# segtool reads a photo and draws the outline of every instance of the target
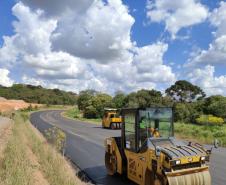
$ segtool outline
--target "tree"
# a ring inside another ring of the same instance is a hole
[[[165,106],[172,107],[174,104],[173,99],[172,101],[171,97],[167,96],[163,96],[165,97],[162,97],[162,105]]]
[[[206,99],[204,105],[204,113],[207,114],[211,114],[218,117],[226,118],[226,97],[224,97],[220,95],[215,95],[217,96],[211,96],[207,98]]]
[[[130,93],[125,99],[125,106],[128,107],[144,107],[157,106],[161,106],[162,104],[162,95],[160,91],[152,90],[147,90],[143,89],[136,92]]]
[[[183,80],[179,80],[181,81],[178,81],[173,85],[169,88],[166,89],[165,93],[173,99],[173,100],[181,102],[192,102],[192,101],[204,98],[206,96],[202,89],[199,87],[190,83],[190,82]]]
[[[20,99],[30,103],[52,104],[68,104],[73,105],[76,103],[77,99],[77,95],[57,89],[47,89],[40,86],[29,85],[19,84],[15,84],[11,87],[1,87],[0,90],[0,96],[2,96],[8,99]]]
[[[84,117],[87,118],[97,118],[98,113],[95,107],[91,105],[90,105],[86,107],[85,108],[83,114]]]
[[[78,108],[83,111],[83,116],[87,118],[99,118],[103,116],[104,108],[107,107],[112,107],[112,97],[109,95],[104,93],[100,93],[95,91],[86,90],[88,91],[84,91],[80,92],[78,99]]]
[[[95,95],[97,92],[93,90],[85,90],[87,91],[82,91],[79,93],[79,97],[78,98],[77,103],[79,110],[83,110],[87,107],[91,105],[92,105],[92,99]]]
[[[124,107],[125,103],[125,101],[126,95],[124,93],[120,92],[116,94],[112,100],[113,103],[116,108],[120,108]]]
[[[93,96],[92,103],[93,107],[96,109],[97,113],[97,117],[102,117],[104,112],[104,108],[106,107],[110,107],[114,106],[112,104],[112,97],[110,95],[102,93],[97,94],[94,98]]]
[[[185,103],[176,103],[174,109],[175,113],[174,111],[174,121],[187,122],[189,122],[189,119],[188,121],[190,114],[189,110]]]

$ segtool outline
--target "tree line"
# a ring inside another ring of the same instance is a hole
[[[211,123],[218,124],[222,124],[226,118],[226,97],[218,95],[207,97],[204,91],[199,87],[189,82],[184,80],[180,80],[170,87],[166,89],[164,95],[161,91],[143,89],[136,92],[132,92],[128,94],[121,92],[117,92],[115,96],[113,97],[105,93],[98,92],[93,90],[87,90],[79,92],[77,103],[79,110],[83,112],[83,116],[86,118],[101,118],[103,114],[104,107],[109,107],[121,109],[122,108],[148,107],[155,106],[166,106],[173,107],[174,113],[174,120],[178,122],[188,123],[211,124]]]
[[[57,89],[48,89],[38,86],[19,84],[15,84],[11,87],[6,87],[0,86],[0,96],[10,99],[21,99],[27,102],[51,105],[77,105],[79,110],[82,112],[85,118],[101,118],[103,115],[103,111],[105,107],[115,108],[119,109],[123,108],[149,107],[154,106],[166,106],[173,107],[174,113],[174,120],[179,122],[190,123],[197,123],[202,124],[214,122],[217,123],[223,123],[226,119],[226,97],[218,95],[207,97],[204,91],[199,87],[185,80],[180,80],[165,90],[165,93],[152,89],[153,90],[142,89],[136,92],[132,92],[128,94],[122,92],[118,92],[112,97],[111,95],[93,90],[88,90],[82,91],[78,94],[72,92],[68,92]]]
[[[9,99],[16,99],[23,100],[29,103],[34,103],[52,105],[75,105],[77,101],[77,94],[76,94],[72,92],[68,92],[57,89],[48,89],[41,87],[43,86],[38,86],[19,84],[15,84],[11,87],[7,87],[1,86],[0,89],[0,96]]]

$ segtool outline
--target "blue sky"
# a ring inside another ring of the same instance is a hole
[[[15,83],[24,83],[44,86],[50,88],[58,88],[78,92],[84,89],[90,88],[110,93],[120,90],[129,92],[144,88],[149,89],[155,89],[163,91],[177,80],[184,79],[202,87],[207,94],[221,94],[226,95],[226,72],[225,68],[226,60],[226,12],[226,1],[198,0],[177,0],[173,1],[167,0],[89,0],[67,0],[63,2],[57,0],[53,6],[51,0],[47,0],[43,3],[35,0],[10,1],[0,1],[0,63],[1,85],[9,86]]]

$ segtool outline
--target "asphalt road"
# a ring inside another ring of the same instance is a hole
[[[108,137],[121,135],[119,130],[113,130],[103,129],[98,125],[67,119],[61,116],[62,111],[58,110],[48,111],[36,112],[32,114],[30,119],[32,124],[36,126],[41,132],[43,132],[54,125],[60,128],[65,131],[67,137],[66,148],[66,155],[82,170],[97,184],[112,185],[133,185],[134,183],[124,178],[119,176],[115,177],[111,177],[106,174],[104,163],[104,139]],[[211,159],[210,169],[212,180],[212,185],[226,185],[226,149],[222,148],[214,149]]]

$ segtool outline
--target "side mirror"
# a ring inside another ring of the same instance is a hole
[[[219,142],[216,138],[214,141],[214,148],[218,148],[219,146]]]

